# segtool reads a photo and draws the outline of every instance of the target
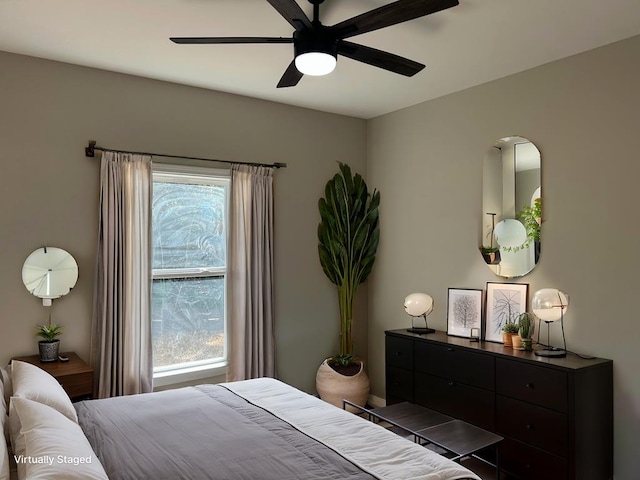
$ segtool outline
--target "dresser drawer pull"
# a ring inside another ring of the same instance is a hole
[[[453,348],[448,347],[450,348],[446,349],[450,352],[454,352],[456,350]]]
[[[402,356],[402,353],[398,351],[396,351],[395,354],[397,356]]]
[[[529,389],[534,389],[534,384],[530,383],[528,383],[524,386]]]
[[[450,381],[446,384],[450,387],[455,387],[456,385],[456,383],[452,381]]]
[[[526,427],[528,430],[532,430],[534,429],[534,425],[532,424],[527,424]]]

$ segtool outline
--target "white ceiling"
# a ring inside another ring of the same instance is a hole
[[[169,81],[363,118],[370,118],[632,36],[640,34],[640,0],[460,0],[460,5],[413,21],[351,38],[355,42],[394,53],[425,64],[427,68],[410,79],[339,56],[336,71],[325,77],[304,77],[296,87],[276,89],[276,84],[293,57],[293,47],[289,44],[231,45],[175,45],[167,39],[171,36],[292,36],[292,27],[264,0],[0,0],[0,50]],[[321,20],[327,26],[390,2],[386,0],[327,0],[321,6]],[[296,0],[310,17],[311,7],[307,0]]]

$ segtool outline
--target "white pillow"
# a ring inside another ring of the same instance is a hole
[[[12,395],[12,384],[11,377],[10,372],[11,374],[10,366],[6,367],[8,368],[0,367],[0,382],[4,390],[4,398],[7,408],[9,404],[9,399]]]
[[[5,441],[0,441],[0,480],[9,480],[10,476],[9,459],[7,444]]]
[[[3,385],[1,381],[0,384],[0,430],[2,430],[2,426],[4,425],[5,416],[8,412],[7,404],[3,394]]]
[[[3,385],[1,381],[0,382],[0,433],[0,457],[0,480],[9,480],[9,459],[7,446],[8,440],[7,431],[8,433],[8,424],[7,420],[5,399],[3,393]]]
[[[8,429],[8,416],[7,414],[8,410],[3,393],[3,385],[0,381],[0,431],[4,437],[5,442],[0,442],[5,444],[9,442]],[[0,480],[3,478],[0,474]]]
[[[14,406],[15,404],[15,397],[12,397],[10,401],[9,416],[9,433],[10,445],[13,452],[20,451],[24,451],[24,439],[21,433],[21,426],[20,419]],[[23,464],[16,467],[19,472],[19,478],[23,479],[25,474]]]
[[[27,478],[31,480],[109,480],[99,460],[92,449],[80,426],[56,410],[44,404],[18,397],[14,397],[11,404],[12,414],[17,416],[21,425],[14,447],[14,454],[18,464],[19,478]],[[31,459],[41,459],[42,463],[35,461],[20,461],[24,458]]]
[[[45,371],[34,365],[25,362],[17,361],[12,361],[12,370],[13,396],[16,397],[29,399],[49,406],[55,409],[77,423],[78,420],[76,411],[69,397],[62,387],[55,378]]]

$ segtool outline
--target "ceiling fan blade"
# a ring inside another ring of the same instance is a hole
[[[293,43],[293,38],[277,37],[171,37],[170,40],[177,44],[249,44],[272,43]]]
[[[311,28],[312,24],[307,16],[295,0],[267,0],[271,5],[274,8],[298,31],[301,27]]]
[[[399,0],[390,4],[380,7],[334,25],[329,29],[335,34],[337,38],[342,39],[369,32],[414,19],[446,9],[450,8],[459,4],[458,0]]]
[[[339,41],[337,47],[338,53],[346,57],[380,68],[409,77],[414,75],[426,67],[424,65],[400,56],[372,48],[346,41]]]
[[[295,59],[289,65],[277,85],[277,88],[290,87],[296,86],[304,75],[298,71],[295,65]]]

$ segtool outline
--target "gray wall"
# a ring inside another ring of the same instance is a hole
[[[85,158],[83,148],[90,138],[107,147],[256,162],[286,162],[290,166],[275,173],[275,263],[275,279],[278,367],[282,379],[312,393],[315,389],[315,372],[322,359],[337,351],[339,329],[336,291],[321,270],[317,257],[316,227],[319,220],[316,203],[324,191],[324,184],[337,170],[336,160],[349,163],[353,169],[365,174],[366,126],[362,120],[194,88],[0,52],[0,228],[0,361],[3,365],[13,356],[37,353],[35,325],[46,321],[50,311],[54,321],[64,324],[61,347],[88,359],[93,281],[97,233],[99,160]],[[72,252],[79,265],[79,282],[72,292],[48,309],[26,291],[21,282],[21,267],[29,252],[43,245],[57,246]],[[366,328],[360,328],[360,354],[366,355]],[[366,300],[359,313],[366,317]]]
[[[367,180],[381,191],[381,240],[378,262],[369,283],[369,367],[374,395],[384,396],[384,330],[406,327],[410,323],[402,308],[403,297],[413,291],[424,291],[434,296],[436,307],[428,322],[437,329],[446,330],[446,296],[448,287],[484,288],[487,281],[499,281],[484,264],[477,248],[481,216],[482,159],[490,145],[503,136],[521,135],[531,140],[541,150],[544,211],[542,258],[534,271],[519,281],[529,284],[530,293],[547,286],[565,289],[572,297],[565,324],[568,349],[614,360],[615,441],[615,470],[617,479],[637,478],[637,433],[640,429],[640,376],[638,372],[638,274],[640,268],[638,211],[640,207],[637,183],[640,176],[640,163],[633,139],[637,137],[640,102],[640,36],[368,121]],[[558,334],[551,338],[558,345]]]

